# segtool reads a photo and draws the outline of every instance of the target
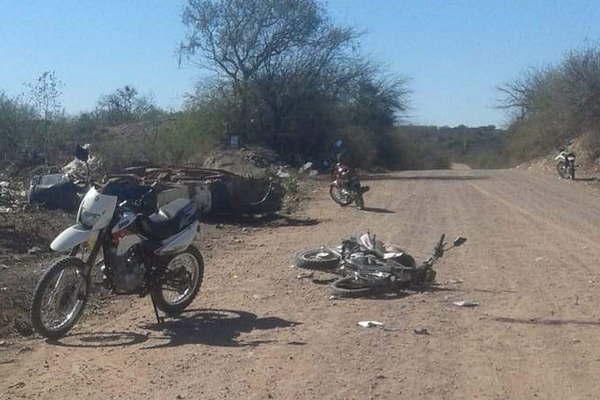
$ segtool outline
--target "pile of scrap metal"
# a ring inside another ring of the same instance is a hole
[[[126,169],[126,173],[139,179],[146,184],[160,182],[162,189],[157,196],[159,204],[168,202],[176,198],[192,198],[204,214],[267,214],[276,212],[281,209],[285,192],[278,181],[268,178],[261,178],[243,177],[224,170],[204,168],[186,167],[132,167]]]

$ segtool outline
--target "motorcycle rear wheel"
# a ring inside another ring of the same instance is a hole
[[[84,265],[83,261],[74,257],[66,257],[56,261],[44,274],[35,289],[30,314],[32,326],[37,333],[47,338],[54,339],[64,336],[76,323],[81,316],[87,300],[87,279],[83,276]],[[52,311],[60,314],[60,318],[53,320],[48,320]],[[75,278],[73,282],[68,281],[70,276]],[[54,306],[57,310],[49,310]]]
[[[176,254],[168,259],[165,266],[165,279],[155,288],[151,292],[151,297],[158,309],[169,315],[176,315],[182,312],[190,305],[197,295],[202,284],[204,271],[204,265],[203,258],[199,250],[194,246],[190,245],[184,252]],[[172,293],[177,293],[174,299],[169,298]],[[182,278],[185,282],[185,286],[179,285]]]
[[[334,269],[338,266],[340,261],[339,257],[324,247],[315,249],[302,250],[295,255],[294,263],[296,267],[300,268],[325,271]]]
[[[364,200],[362,192],[361,194],[357,195],[355,202],[357,207],[359,210],[363,210],[364,208]]]

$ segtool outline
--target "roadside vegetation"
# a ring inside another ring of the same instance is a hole
[[[164,164],[199,162],[213,149],[236,140],[242,145],[258,145],[273,149],[285,161],[293,165],[300,165],[308,161],[321,165],[334,157],[333,143],[341,139],[346,153],[354,165],[364,168],[418,168],[425,165],[421,156],[425,151],[396,130],[409,104],[409,90],[406,77],[391,75],[378,64],[360,53],[361,33],[354,28],[335,24],[318,0],[296,0],[281,2],[267,2],[260,0],[188,0],[181,18],[187,32],[179,45],[179,61],[213,73],[189,91],[181,110],[168,112],[157,107],[151,98],[140,94],[137,88],[126,86],[99,97],[95,109],[75,115],[67,114],[61,104],[61,94],[65,86],[53,72],[45,72],[31,84],[25,86],[24,95],[12,98],[0,92],[0,160],[55,163],[69,155],[75,143],[91,143],[104,154],[110,154],[109,168],[136,161]],[[434,160],[433,164],[444,166],[444,160]]]
[[[510,82],[501,85],[498,89],[501,96],[500,107],[506,109],[511,119],[508,129],[506,154],[513,164],[540,156],[544,156],[574,139],[580,138],[580,145],[588,161],[595,160],[600,156],[600,45],[594,45],[567,53],[560,63],[526,71]]]

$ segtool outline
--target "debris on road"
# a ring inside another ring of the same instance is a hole
[[[360,321],[359,320],[358,325],[364,328],[381,327],[385,326],[384,325],[382,322],[376,321],[369,320],[365,321]]]
[[[418,327],[413,330],[416,335],[429,335],[429,331],[425,328],[421,327]]]
[[[33,248],[28,249],[27,253],[31,255],[37,254],[43,251],[42,250],[40,247],[36,246],[32,247]]]
[[[470,300],[463,300],[461,301],[457,301],[453,303],[455,305],[461,307],[474,307],[479,306],[479,302]]]
[[[304,279],[311,278],[315,275],[314,274],[313,272],[304,272],[299,274],[298,274],[296,278],[299,279]]]

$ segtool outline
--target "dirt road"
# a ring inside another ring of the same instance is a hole
[[[241,232],[207,263],[203,290],[185,317],[156,327],[148,299],[130,299],[111,306],[111,314],[90,319],[76,329],[73,335],[53,345],[39,340],[13,341],[0,347],[0,398],[89,399],[372,399],[600,399],[600,229],[600,193],[580,183],[559,180],[518,171],[476,171],[402,172],[370,181],[371,191],[366,195],[367,211],[337,208],[328,198],[325,186],[319,189],[302,217],[280,227],[270,227]],[[441,233],[466,235],[468,243],[444,259],[438,266],[438,290],[379,299],[330,300],[327,286],[296,278],[300,271],[290,267],[290,255],[300,249],[326,243],[336,244],[342,236],[368,228],[381,238],[399,243],[419,257],[426,256]],[[367,319],[382,321],[387,329],[363,329],[356,322]],[[462,299],[478,300],[480,307],[460,308],[451,303]],[[431,334],[418,336],[412,331],[421,326]]]

